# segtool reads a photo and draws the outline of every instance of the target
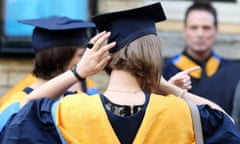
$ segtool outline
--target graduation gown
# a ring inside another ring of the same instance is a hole
[[[20,142],[26,144],[47,142],[48,144],[55,143],[60,143],[64,141],[77,144],[86,142],[89,143],[93,142],[116,143],[125,143],[123,144],[133,143],[195,143],[194,139],[190,110],[184,100],[170,95],[166,97],[146,94],[147,99],[141,111],[132,116],[120,118],[113,115],[103,107],[103,95],[96,95],[89,97],[83,94],[77,94],[77,95],[64,98],[63,100],[55,102],[56,101],[46,98],[33,101],[27,104],[14,118],[8,126],[5,132],[5,136],[1,138],[1,142],[11,144]],[[235,144],[240,143],[240,136],[239,132],[228,117],[220,111],[212,109],[206,105],[198,105],[203,129],[204,142],[205,144],[216,143],[223,144],[230,143]]]
[[[9,99],[9,103],[11,101],[13,103],[8,104],[7,102],[8,105],[4,105],[1,107],[6,107],[0,114],[0,135],[4,135],[4,131],[5,127],[9,127],[8,126],[11,121],[20,110],[20,101],[31,92],[33,91],[33,89],[29,87],[26,87],[26,88],[21,91],[20,91],[14,95],[15,96],[10,98],[12,99]],[[87,90],[87,94],[92,95],[93,95],[99,92],[95,87],[89,87]],[[80,93],[80,91],[72,92],[74,91],[66,91],[64,94],[64,96],[69,96],[78,93]]]

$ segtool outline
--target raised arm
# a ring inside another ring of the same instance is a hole
[[[102,70],[110,59],[112,57],[109,55],[105,55],[108,50],[115,46],[115,42],[110,43],[103,46],[103,45],[109,37],[110,36],[110,32],[103,32],[98,34],[93,38],[89,41],[95,45],[90,49],[88,48],[81,59],[76,68],[76,73],[83,78],[93,75]],[[56,98],[60,97],[68,88],[78,81],[77,77],[74,74],[71,70],[68,70],[68,71],[64,73],[49,81],[37,89],[35,90],[22,100],[20,105],[22,107],[28,102],[34,99],[43,98],[43,97]]]
[[[186,91],[187,90],[184,90],[173,84],[169,82],[167,82],[162,76],[161,81],[161,89],[164,90],[165,93],[169,94],[173,94],[180,97],[184,99],[187,99],[197,104],[197,105],[206,104],[207,104],[214,109],[220,110],[221,111],[227,114],[220,106],[213,102],[207,99],[191,93]]]

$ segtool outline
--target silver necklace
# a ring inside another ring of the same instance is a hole
[[[105,91],[117,92],[124,93],[128,93],[137,94],[137,93],[142,91],[143,90],[130,91],[118,90],[108,89]]]

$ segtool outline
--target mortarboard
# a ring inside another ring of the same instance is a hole
[[[117,43],[115,47],[110,50],[110,53],[117,51],[137,38],[147,34],[156,34],[155,22],[166,20],[166,16],[165,15],[162,7],[160,3],[157,3],[149,5],[133,9],[126,10],[122,11],[106,13],[93,16],[92,19],[95,23],[99,31],[110,31],[111,35],[108,41],[109,43],[115,41]]]
[[[19,22],[21,23],[30,25],[35,26],[32,36],[32,48],[33,48],[35,52],[48,48],[58,46],[71,45],[86,46],[88,41],[87,29],[90,28],[95,28],[95,24],[91,22],[82,21],[82,20],[71,19],[67,17],[57,16],[53,17],[45,18],[26,20],[20,20]]]

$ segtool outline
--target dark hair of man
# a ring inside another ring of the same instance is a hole
[[[38,52],[35,56],[34,64],[33,73],[36,77],[48,80],[56,76],[65,71],[66,71],[66,67],[69,63],[70,61],[73,57],[77,49],[81,47],[78,46],[63,46],[59,47],[56,47],[45,49],[41,51]]]
[[[206,11],[213,15],[214,19],[214,24],[216,28],[218,25],[217,12],[215,8],[213,7],[209,1],[203,1],[205,0],[199,1],[201,0],[197,1],[196,1],[186,10],[184,20],[184,24],[186,24],[187,19],[190,12],[195,10],[199,10]]]

